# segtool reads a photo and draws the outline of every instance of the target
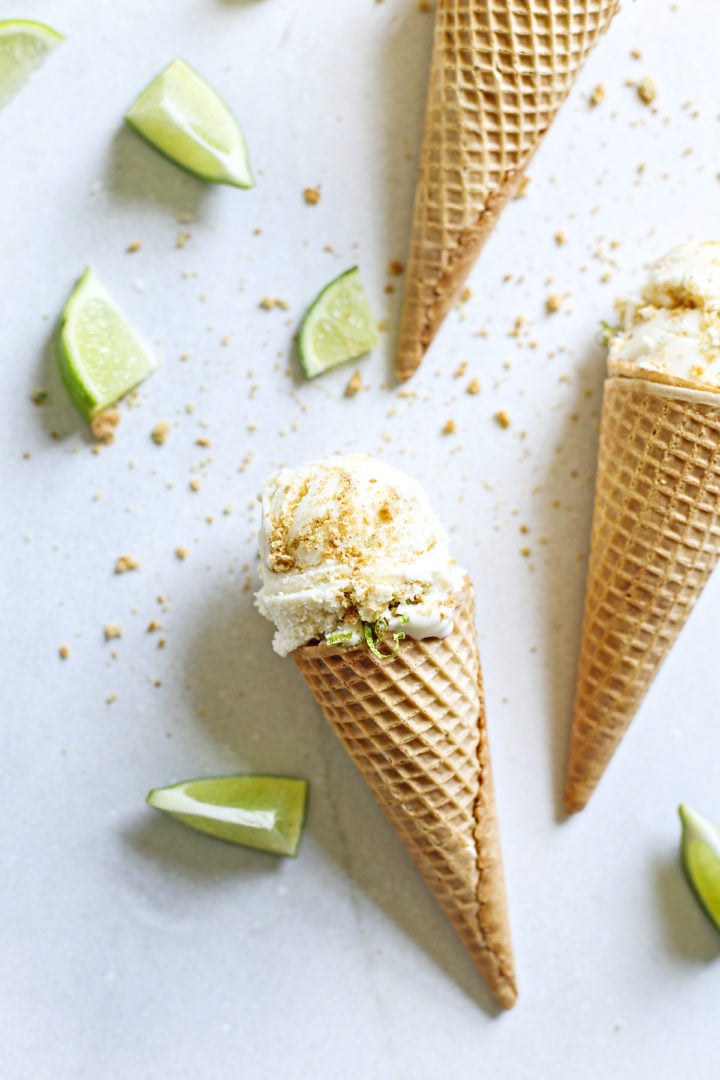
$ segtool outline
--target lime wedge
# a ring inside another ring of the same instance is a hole
[[[176,59],[159,75],[136,100],[125,115],[126,123],[153,147],[183,169],[208,182],[227,184],[242,188],[251,188],[254,184],[244,135],[232,113],[213,88],[185,61]]]
[[[682,824],[681,857],[683,868],[690,884],[700,904],[715,927],[720,931],[720,830],[695,811],[684,805],[680,805],[679,812]]]
[[[115,303],[88,268],[77,283],[62,313],[57,344],[58,360],[61,376],[71,398],[81,413],[89,418],[106,409],[131,390],[154,370],[156,362]]]
[[[300,329],[298,345],[301,365],[306,376],[312,378],[344,362],[365,354],[379,343],[379,335],[357,267],[352,267],[328,284],[318,295],[306,313]]]
[[[49,53],[64,39],[63,35],[46,25],[33,21],[18,19],[0,21],[0,108],[4,107],[29,78],[33,71],[41,65]]]
[[[296,856],[305,822],[308,788],[307,781],[296,778],[259,775],[237,775],[191,780],[150,791],[146,800],[151,806],[168,814],[189,827],[226,841],[279,855]]]

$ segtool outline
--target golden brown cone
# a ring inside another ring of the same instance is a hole
[[[647,378],[610,377],[605,383],[591,545],[565,800],[568,813],[583,809],[720,557],[720,393],[694,391],[651,373]]]
[[[506,202],[517,192],[531,158],[571,88],[596,40],[608,27],[620,0],[438,0],[431,71],[415,200],[403,311],[396,360],[397,377],[405,380],[413,374],[453,303]]]
[[[292,654],[324,714],[340,738],[462,940],[501,1007],[512,1008],[517,992],[485,718],[472,586],[469,581],[456,597],[455,626],[448,639],[404,640],[395,659],[380,661],[365,647],[346,648],[317,645],[302,646]]]

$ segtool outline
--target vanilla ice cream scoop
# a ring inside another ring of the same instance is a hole
[[[652,266],[649,279],[639,300],[620,301],[617,306],[622,325],[611,337],[609,343],[609,367],[612,374],[616,366],[633,365],[642,370],[657,372],[669,379],[713,389],[720,389],[720,241],[680,244]]]
[[[364,640],[364,624],[376,625],[380,619],[390,633],[399,632],[414,638],[446,637],[453,629],[453,594],[462,587],[466,576],[449,554],[448,539],[420,484],[400,471],[368,455],[335,456],[279,471],[269,477],[262,494],[263,519],[259,535],[261,589],[256,595],[257,608],[277,627],[273,647],[282,656],[311,641],[354,645]]]

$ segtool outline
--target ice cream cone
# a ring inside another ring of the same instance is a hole
[[[620,0],[438,0],[430,80],[414,209],[410,251],[396,365],[398,378],[407,379],[413,374],[453,303],[506,202],[517,192],[530,159],[561,106],[599,35],[607,28]]]
[[[612,363],[604,391],[598,469],[581,647],[565,798],[568,813],[583,809],[636,712],[657,671],[689,615],[720,555],[720,393],[695,390],[678,380],[628,364]]]
[[[456,598],[454,629],[447,639],[403,640],[396,658],[381,661],[367,647],[302,646],[292,654],[329,723],[340,738],[435,895],[500,1005],[511,1008],[517,995],[485,719],[472,587],[469,581]]]

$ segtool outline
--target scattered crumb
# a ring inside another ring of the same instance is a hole
[[[481,391],[481,384],[479,378],[474,377],[466,387],[466,393],[470,395],[478,395]]]
[[[106,698],[106,702],[108,705],[112,704],[117,701],[117,694],[113,693],[112,693]]]
[[[637,86],[637,95],[644,104],[651,104],[655,99],[657,95],[657,90],[654,81],[651,77],[646,75],[640,81]]]
[[[126,249],[126,253],[135,253],[142,249],[142,242],[138,240],[135,240],[128,245]]]
[[[523,198],[527,196],[528,189],[531,182],[531,178],[529,176],[525,176],[522,181],[514,197],[517,199]]]
[[[467,365],[467,361],[462,361],[457,368],[454,373],[454,378],[462,378],[466,374],[468,363]]]
[[[306,187],[303,191],[303,196],[307,205],[315,205],[319,203],[321,196],[321,192],[319,187]]]
[[[200,482],[197,478],[193,478],[189,484],[190,489],[195,492],[199,491],[201,486]]]
[[[638,48],[633,48],[630,52],[631,58],[638,60],[642,59],[642,51]]]
[[[151,620],[146,629],[146,632],[153,633],[159,631],[163,629],[162,625],[155,620]]]
[[[265,297],[260,301],[259,306],[264,310],[271,310],[275,308],[279,308],[283,310],[289,310],[290,305],[288,301],[280,298]]]
[[[563,231],[557,231],[554,237],[555,243],[559,246],[563,246],[566,242],[566,237]]]
[[[423,13],[430,13],[433,9],[433,5],[427,0],[418,0],[418,10]]]
[[[92,418],[90,426],[93,435],[99,442],[109,445],[114,442],[115,434],[115,429],[120,422],[121,417],[120,412],[116,409],[109,409]]]
[[[358,370],[351,376],[346,385],[344,393],[346,397],[354,397],[362,388],[362,379],[361,372]]]
[[[559,311],[562,305],[562,297],[558,294],[551,294],[547,296],[545,303],[546,311],[549,314]]]
[[[520,553],[523,557],[527,558],[530,557],[531,551],[532,550],[528,547],[523,547],[520,549]]]
[[[211,448],[211,442],[209,438],[205,437],[198,437],[195,441],[195,445],[205,448]]]
[[[392,260],[388,266],[388,273],[394,276],[399,276],[403,274],[404,270],[404,264],[399,260]]]
[[[184,546],[180,546],[175,549],[175,553],[176,557],[180,560],[184,560],[188,557],[189,553],[188,549]]]
[[[104,636],[106,641],[121,638],[123,635],[123,630],[119,625],[113,624],[106,624],[104,628]]]
[[[511,420],[508,414],[505,410],[500,410],[495,414],[494,418],[499,425],[504,429],[509,428],[511,424]]]
[[[456,424],[453,419],[448,419],[442,429],[442,435],[448,435],[455,434],[457,430]]]
[[[70,655],[70,650],[65,644],[59,647],[58,651],[60,659],[64,660],[68,659]]]
[[[46,403],[49,397],[48,392],[43,389],[37,388],[32,390],[30,397],[33,404],[37,406],[41,406]]]
[[[602,103],[605,99],[606,93],[604,85],[601,83],[596,85],[589,97],[589,103],[590,107],[595,107]]]
[[[188,231],[181,231],[177,233],[176,244],[176,249],[183,249],[191,238],[192,237],[192,233]]]
[[[139,562],[132,555],[123,555],[117,559],[115,566],[115,574],[122,574],[127,572],[139,570],[140,566]]]
[[[461,292],[459,297],[460,303],[466,303],[471,299],[473,294],[471,289],[469,287],[465,287]]]
[[[151,438],[156,445],[163,445],[167,439],[171,429],[170,424],[166,421],[159,421],[154,427],[151,432]]]

